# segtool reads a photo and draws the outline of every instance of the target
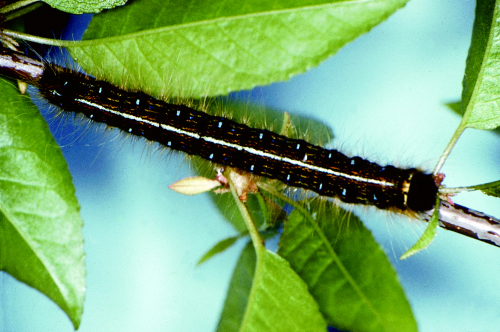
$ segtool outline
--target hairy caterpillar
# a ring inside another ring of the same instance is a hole
[[[422,172],[414,168],[400,169],[393,166],[381,166],[358,157],[348,157],[336,150],[327,150],[301,140],[291,139],[266,130],[252,128],[225,118],[212,116],[185,106],[166,103],[140,92],[130,92],[78,72],[51,65],[46,65],[27,81],[39,88],[40,94],[52,104],[70,112],[81,113],[93,121],[101,122],[134,135],[158,142],[167,147],[204,158],[215,163],[238,168],[256,175],[277,179],[289,185],[308,189],[325,196],[335,197],[347,203],[369,204],[384,209],[391,208],[403,211],[407,210],[420,212],[432,209],[437,195],[437,185],[433,176]],[[31,61],[4,49],[2,56],[18,63]]]

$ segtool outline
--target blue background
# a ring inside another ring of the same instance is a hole
[[[144,142],[126,138],[114,131],[75,129],[70,137],[64,137],[62,128],[53,125],[54,136],[61,141],[74,181],[82,208],[87,266],[87,293],[81,331],[210,331],[215,329],[233,269],[244,241],[240,241],[230,250],[197,267],[198,259],[219,240],[236,234],[233,228],[221,218],[206,195],[188,197],[169,191],[168,185],[193,173],[181,155],[149,150]],[[474,1],[413,0],[385,22],[347,46],[320,66],[287,82],[256,89],[250,93],[255,102],[293,113],[315,117],[332,127],[336,136],[334,145],[347,153],[361,155],[379,162],[432,169],[459,123],[459,117],[451,113],[443,103],[459,100],[474,14]],[[356,208],[354,212],[361,216],[393,262],[413,309],[421,331],[498,331],[500,327],[500,288],[497,283],[500,272],[500,249],[441,229],[429,249],[404,261],[397,258],[417,240],[425,224],[369,208]],[[0,329],[7,331],[71,331],[72,325],[60,309],[42,294],[18,282],[5,273],[0,273]],[[448,186],[472,185],[499,179],[497,135],[469,129],[458,142],[443,170]],[[478,194],[464,194],[456,197],[454,201],[500,217],[499,200]]]

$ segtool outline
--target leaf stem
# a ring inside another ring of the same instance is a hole
[[[234,198],[237,206],[244,220],[251,238],[255,249],[257,253],[264,248],[263,241],[259,234],[252,217],[246,205],[241,201],[234,185],[229,176],[228,179],[230,188]]]
[[[5,29],[0,32],[4,35],[14,38],[37,43],[47,45],[61,47],[65,47],[73,45],[78,43],[81,41],[68,41],[40,37],[15,31]]]
[[[22,1],[18,1],[9,5],[7,5],[3,7],[0,8],[0,14],[4,14],[27,6],[33,3],[41,1],[39,0],[24,0]]]
[[[26,7],[18,9],[18,11],[16,7],[15,10],[6,14],[0,13],[0,15],[3,15],[3,23],[14,20],[15,19],[19,17],[21,17],[43,6],[43,4],[44,3],[35,1],[29,0],[31,1],[26,1]],[[4,10],[5,7],[1,9],[4,12],[8,12]]]
[[[441,193],[449,194],[456,193],[468,192],[473,191],[487,189],[494,187],[500,186],[500,180],[495,181],[482,184],[472,186],[468,186],[451,188],[443,188],[438,191]]]
[[[434,175],[437,175],[441,169],[452,150],[454,146],[465,129],[467,128],[466,123],[464,120],[466,118],[462,118],[462,120],[445,149],[440,158],[433,172]]]

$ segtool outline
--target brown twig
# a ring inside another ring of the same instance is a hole
[[[439,209],[439,222],[441,227],[454,232],[500,247],[500,220],[493,217],[457,204],[453,204],[442,200]],[[433,210],[423,213],[423,218],[428,222],[432,216]]]

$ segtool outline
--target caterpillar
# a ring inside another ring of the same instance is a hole
[[[165,102],[141,92],[130,92],[88,75],[52,64],[43,64],[34,75],[21,74],[3,69],[4,74],[26,81],[39,89],[40,95],[50,103],[68,112],[80,113],[93,121],[104,123],[112,127],[116,127],[127,133],[160,143],[171,149],[182,151],[190,155],[197,155],[214,163],[239,169],[256,175],[279,180],[289,186],[302,188],[313,191],[323,196],[334,197],[346,203],[372,205],[382,209],[393,209],[397,211],[420,212],[431,210],[435,203],[439,185],[434,176],[414,168],[402,169],[390,165],[382,166],[359,157],[349,157],[336,150],[325,149],[302,140],[289,138],[265,129],[256,129],[221,116],[214,116],[189,107]],[[2,57],[8,57],[16,63],[37,63],[34,59],[28,58],[8,50],[2,50]]]

